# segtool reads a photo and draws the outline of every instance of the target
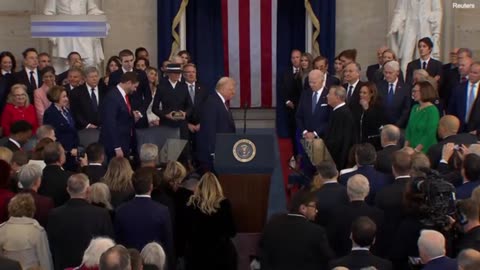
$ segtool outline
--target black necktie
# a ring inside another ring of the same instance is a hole
[[[422,64],[422,69],[426,70],[427,64],[427,63],[425,60]]]
[[[347,96],[347,99],[349,102],[352,95],[353,91],[353,85],[350,85],[349,88]]]
[[[37,89],[38,88],[37,85],[34,75],[34,71],[30,71],[30,83],[33,89]]]
[[[98,110],[98,105],[97,98],[95,93],[95,89],[93,88],[91,88],[91,99],[93,108],[96,113]]]

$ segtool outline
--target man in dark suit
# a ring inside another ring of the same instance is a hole
[[[317,209],[318,213],[316,216],[315,222],[320,225],[326,227],[331,220],[332,213],[334,208],[340,205],[346,205],[348,202],[348,198],[346,190],[344,186],[340,185],[337,181],[338,171],[335,165],[332,161],[321,161],[317,166],[317,170],[318,174],[314,181],[321,181],[322,183],[321,187],[314,192],[317,198]]]
[[[316,206],[315,195],[306,191],[300,191],[294,195],[291,201],[288,214],[282,214],[278,216],[272,217],[265,227],[260,240],[261,258],[262,269],[271,270],[303,269],[303,270],[326,269],[327,263],[334,255],[329,246],[327,237],[324,228],[309,221],[315,219],[316,212]]]
[[[68,72],[68,76],[67,77],[68,83],[63,85],[67,92],[68,97],[70,98],[72,94],[74,89],[82,85],[82,83],[84,80],[84,73],[82,69],[77,67],[72,67],[66,72]]]
[[[354,171],[341,175],[339,179],[339,183],[345,185],[350,177],[356,174],[360,174],[364,176],[368,179],[370,186],[370,192],[367,201],[369,204],[373,204],[375,197],[376,193],[389,184],[391,181],[390,177],[378,171],[374,167],[376,160],[376,153],[375,149],[372,144],[366,143],[363,144],[359,144],[355,149],[355,158],[358,169]]]
[[[48,216],[49,212],[54,208],[54,203],[52,199],[48,197],[37,194],[38,190],[41,185],[42,175],[42,170],[40,166],[36,164],[27,164],[22,166],[20,170],[17,175],[18,180],[23,187],[22,193],[23,192],[31,194],[34,200],[35,204],[35,213],[34,218],[39,222],[41,226],[45,228],[47,224]]]
[[[396,61],[389,61],[384,66],[384,80],[380,81],[377,86],[378,90],[378,94],[381,99],[383,106],[387,123],[395,125],[400,128],[406,128],[411,106],[411,96],[409,91],[403,82],[399,78],[400,64]]]
[[[480,156],[474,153],[470,153],[463,157],[462,168],[461,172],[463,177],[463,183],[456,188],[456,200],[463,200],[471,197],[473,190],[480,185]]]
[[[349,151],[354,142],[354,138],[353,134],[358,134],[354,131],[355,127],[354,120],[349,108],[346,105],[345,101],[347,93],[343,87],[339,86],[332,86],[327,96],[327,102],[333,109],[330,117],[326,135],[325,138],[325,143],[332,157],[336,164],[337,168],[341,169],[345,168]]]
[[[50,246],[54,259],[55,270],[59,270],[64,269],[73,265],[80,265],[85,250],[88,246],[92,238],[99,236],[105,236],[113,239],[113,229],[110,216],[106,209],[92,205],[86,200],[89,186],[89,181],[86,175],[82,174],[76,174],[69,177],[68,181],[67,190],[71,198],[64,205],[52,210],[48,218],[49,222],[46,228]]]
[[[449,55],[450,59],[450,63],[444,64],[442,67],[442,81],[439,87],[439,96],[445,105],[448,105],[448,100],[451,94],[451,91],[462,81],[462,77],[459,71],[458,52],[459,48],[453,48]]]
[[[418,42],[418,51],[421,58],[411,61],[407,66],[406,77],[405,81],[407,85],[413,85],[413,74],[414,70],[420,69],[424,69],[428,72],[430,76],[435,78],[437,81],[441,81],[442,69],[442,62],[435,59],[431,58],[431,55],[433,47],[433,43],[429,37],[423,37]]]
[[[383,211],[369,205],[365,203],[365,199],[368,195],[370,190],[368,180],[364,175],[357,174],[350,177],[347,183],[347,193],[350,201],[348,204],[335,206],[329,221],[328,220],[327,232],[331,246],[334,250],[337,257],[344,256],[348,254],[352,247],[352,243],[349,239],[352,225],[357,218],[362,216],[366,216],[373,220],[379,229],[383,227],[384,219],[384,215]]]
[[[409,153],[400,150],[393,153],[392,160],[392,172],[395,179],[393,183],[385,187],[376,194],[375,201],[375,206],[382,210],[385,215],[385,224],[382,230],[382,237],[380,237],[382,241],[377,243],[377,250],[379,255],[387,255],[392,245],[394,246],[393,239],[398,227],[405,215],[403,203],[404,193],[411,178],[410,173],[412,165],[412,159]]]
[[[12,260],[2,256],[0,256],[0,268],[6,270],[22,270],[22,268],[19,262],[17,261]]]
[[[32,125],[26,121],[22,120],[20,120],[11,124],[10,129],[11,134],[7,141],[3,146],[9,149],[13,152],[20,151],[22,151],[22,146],[28,142],[28,141],[32,136]]]
[[[383,52],[389,48],[387,46],[383,46],[377,49],[377,64],[374,64],[367,67],[366,76],[367,74],[368,81],[373,82],[374,82],[374,78],[375,74],[382,66],[384,64],[383,59]]]
[[[75,68],[82,69],[83,67],[83,61],[80,54],[78,52],[75,51],[71,52],[67,55],[68,64],[69,68],[65,71],[61,73],[56,76],[56,81],[57,85],[63,85],[68,84],[68,77],[69,71],[71,68]]]
[[[289,136],[292,143],[294,157],[298,154],[296,144],[297,144],[296,135],[296,122],[295,118],[299,100],[301,96],[302,89],[297,87],[296,81],[296,77],[300,69],[301,50],[294,49],[291,53],[291,66],[283,74],[281,78],[281,89],[280,93],[282,96],[282,104],[278,106],[283,106],[285,103],[287,114],[287,121]]]
[[[333,85],[340,85],[340,80],[337,78],[333,76],[328,73],[328,68],[329,64],[327,58],[323,56],[318,56],[313,60],[314,69],[317,69],[323,72],[324,76],[323,77],[323,85],[326,90],[327,90]]]
[[[466,82],[459,84],[452,94],[448,108],[448,114],[452,114],[458,117],[461,123],[460,131],[475,131],[480,129],[480,115],[479,111],[480,106],[477,106],[478,96],[477,92],[478,92],[480,84],[480,62],[474,62],[470,67],[468,79]]]
[[[37,68],[38,66],[38,52],[33,48],[27,48],[22,54],[24,59],[23,63],[24,67],[22,70],[14,74],[13,83],[18,83],[23,84],[27,86],[27,93],[31,102],[31,104],[34,99],[33,91],[38,88],[42,85],[42,79]],[[9,90],[11,86],[10,84]]]
[[[329,269],[341,266],[350,269],[360,269],[366,267],[372,266],[377,269],[388,270],[393,269],[392,263],[389,261],[373,255],[369,250],[374,243],[377,230],[380,226],[366,216],[361,216],[355,219],[351,227],[351,236],[352,248],[350,254],[344,257],[331,261],[329,265]]]
[[[380,135],[380,141],[383,149],[377,152],[377,156],[376,160],[375,169],[383,173],[391,175],[392,173],[392,163],[393,153],[401,149],[401,148],[398,144],[400,137],[400,129],[394,125],[389,124],[382,127]]]
[[[440,119],[437,131],[438,136],[441,140],[436,144],[431,146],[427,152],[427,156],[429,157],[432,168],[436,169],[441,159],[443,146],[447,143],[453,143],[457,145],[461,145],[463,144],[468,145],[473,144],[477,142],[477,138],[475,135],[468,133],[458,133],[460,126],[460,120],[456,116],[452,115],[445,115]]]
[[[9,83],[6,77],[1,75],[0,76],[0,111],[3,112],[3,109],[6,103],[7,96],[10,90],[8,87],[9,87]]]
[[[67,185],[68,178],[70,177],[71,173],[64,170],[62,167],[66,160],[65,153],[64,149],[60,143],[56,142],[57,143],[51,143],[45,146],[43,152],[44,160],[47,165],[43,170],[42,179],[41,184],[38,190],[38,193],[53,199],[54,203],[56,207],[63,205],[68,199],[68,194],[66,189]]]
[[[217,83],[215,92],[208,97],[204,105],[201,116],[200,121],[201,128],[197,135],[198,157],[200,162],[205,169],[212,169],[216,143],[216,134],[221,133],[235,133],[236,130],[234,121],[231,112],[226,104],[226,102],[232,99],[235,94],[235,82],[232,78],[226,77],[222,77]]]
[[[169,212],[167,207],[151,199],[151,194],[153,187],[154,174],[147,168],[141,168],[135,172],[132,178],[132,183],[136,194],[135,198],[118,207],[115,214],[114,228],[117,242],[124,245],[128,248],[134,248],[141,251],[145,245],[154,241],[161,244],[165,251],[170,262],[173,257],[173,244],[172,223]]]
[[[94,67],[90,67],[85,70],[85,84],[76,87],[72,92],[70,96],[70,106],[75,122],[77,129],[80,130],[87,128],[96,128],[100,127],[100,119],[99,110],[106,90],[104,84],[99,84],[100,80],[98,69]]]
[[[365,82],[360,81],[360,73],[361,69],[360,64],[356,63],[357,62],[353,62],[348,64],[344,67],[344,80],[347,82],[343,86],[346,90],[346,97],[345,101],[352,112],[353,111],[357,111],[355,110],[361,107],[360,102],[360,90],[364,83]]]
[[[480,269],[480,252],[476,250],[472,249],[464,249],[464,250],[460,252],[456,259],[457,261],[458,266],[458,270],[473,270]]]
[[[450,258],[446,256],[445,242],[445,238],[440,232],[433,230],[422,230],[419,237],[418,242],[418,249],[421,260],[424,265],[423,270],[434,270],[438,269],[447,270],[457,270],[457,264],[455,259]]]
[[[141,113],[133,109],[130,99],[130,95],[137,90],[138,83],[137,76],[133,71],[122,74],[120,83],[108,91],[100,108],[100,116],[102,124],[102,128],[100,132],[100,142],[104,145],[107,156],[109,160],[114,156],[121,157],[127,157],[132,153],[134,138],[134,125],[141,117]]]
[[[458,255],[462,250],[468,249],[472,249],[480,251],[480,231],[479,212],[479,208],[478,204],[473,199],[468,198],[459,201],[456,206],[457,208],[458,217],[460,217],[460,220],[456,220],[461,227],[461,232],[460,236],[456,240],[454,244],[454,255]]]
[[[106,168],[103,165],[105,158],[105,150],[103,145],[99,143],[93,143],[88,145],[85,152],[88,160],[88,165],[81,168],[82,173],[85,173],[89,178],[91,184],[95,184],[93,183],[99,182],[106,172]]]

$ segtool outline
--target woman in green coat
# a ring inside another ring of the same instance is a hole
[[[406,130],[406,139],[411,147],[415,148],[420,145],[422,152],[426,153],[431,146],[437,143],[437,129],[440,116],[437,108],[432,102],[436,99],[437,94],[433,86],[428,81],[422,81],[415,84],[412,90],[413,99],[419,103],[414,105],[411,110],[409,119]]]

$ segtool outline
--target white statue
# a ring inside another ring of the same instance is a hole
[[[404,73],[409,62],[419,57],[416,48],[418,40],[424,37],[430,37],[434,45],[432,53],[432,57],[438,59],[440,55],[440,40],[442,17],[442,5],[441,0],[397,0],[393,14],[392,23],[388,35],[390,39],[391,47],[397,54],[397,57],[401,59],[401,65]]]
[[[75,51],[79,53],[87,66],[97,66],[98,68],[104,57],[104,55],[100,39],[99,38],[81,37],[62,37],[60,38],[50,38],[52,45],[52,57],[59,59],[64,65],[67,61],[67,57],[70,52]],[[44,15],[101,15],[105,13],[98,8],[94,0],[46,0],[44,8]]]

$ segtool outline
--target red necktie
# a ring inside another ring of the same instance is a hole
[[[126,102],[126,103],[129,113],[131,113],[131,106],[130,102],[129,97],[128,95],[125,96]]]

